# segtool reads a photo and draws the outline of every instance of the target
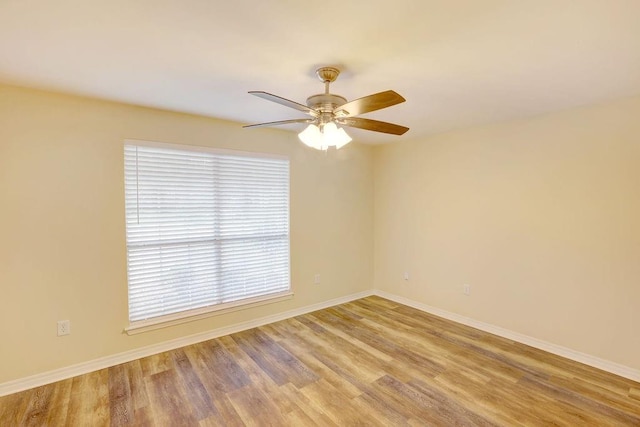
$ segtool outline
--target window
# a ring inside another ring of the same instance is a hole
[[[281,157],[136,141],[125,141],[125,194],[128,273],[129,318],[132,328],[138,323],[157,323],[200,314],[222,308],[290,294],[289,221],[289,160]]]

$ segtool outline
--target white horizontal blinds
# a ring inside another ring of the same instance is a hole
[[[125,179],[130,321],[137,321],[193,309],[286,291],[290,289],[289,270],[289,161],[281,159],[127,144],[125,148]]]
[[[220,265],[221,281],[224,285],[220,287],[221,299],[226,302],[273,292],[287,291],[289,287],[289,239],[288,235],[289,215],[288,197],[289,193],[289,174],[288,161],[260,158],[252,158],[233,156],[216,156],[218,207],[218,233],[220,244]]]

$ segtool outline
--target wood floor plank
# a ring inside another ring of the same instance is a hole
[[[252,387],[245,389],[235,390],[229,393],[228,396],[244,424],[248,426],[282,426],[285,422],[282,414],[270,398],[260,390]]]
[[[357,336],[357,324],[345,320],[339,316],[335,316],[329,309],[313,313],[310,316],[321,326],[333,334],[359,347],[379,360],[392,360],[394,356],[383,350],[374,339],[365,340],[364,337]]]
[[[269,335],[274,341],[279,342],[287,338],[286,334],[282,334],[275,328],[274,328],[272,324],[268,324],[260,327],[261,330]]]
[[[283,340],[280,344],[284,348],[292,354],[293,354],[303,363],[316,373],[318,377],[323,378],[339,391],[350,399],[358,396],[362,393],[359,389],[325,365],[313,355],[309,353],[307,348],[292,340]]]
[[[288,382],[290,382],[299,388],[319,380],[318,376],[304,364],[302,363],[294,356],[273,340],[259,328],[256,328],[254,337],[255,341],[255,346],[265,353],[273,362],[279,364],[287,374]]]
[[[47,411],[48,411],[52,404],[51,399],[55,385],[53,384],[46,385],[36,388],[31,395],[29,403],[24,414],[20,422],[21,425],[30,426],[34,426],[45,425],[48,417]]]
[[[111,404],[109,400],[109,380],[108,369],[103,369],[84,375],[78,376],[72,379],[72,384],[71,393],[68,405],[67,425],[71,426],[86,424],[89,419],[92,425],[97,426],[106,426],[110,425],[110,408]]]
[[[193,368],[191,362],[183,349],[179,349],[172,352],[173,358],[180,381],[184,390],[188,391],[190,397],[189,404],[192,412],[196,419],[200,420],[208,418],[213,415],[219,415],[216,407],[209,393],[203,384],[199,376]]]
[[[421,387],[413,383],[406,384],[390,376],[385,376],[377,381],[376,385],[382,389],[387,390],[387,394],[394,396],[395,399],[404,402],[410,402],[413,414],[409,418],[409,419],[426,421],[433,424],[454,425],[469,425],[491,427],[496,425],[457,402],[449,396],[433,387]]]
[[[247,373],[251,383],[251,388],[258,390],[264,395],[269,396],[274,406],[277,408],[278,412],[284,416],[289,413],[299,410],[299,399],[291,399],[287,392],[289,387],[298,390],[291,382],[280,385],[276,384],[272,377],[264,371],[261,368],[250,356],[246,354],[233,338],[227,336],[221,340],[224,346],[229,352],[238,362],[243,371]]]
[[[308,347],[313,353],[315,357],[328,367],[345,378],[355,386],[361,388],[363,383],[367,383],[375,380],[385,374],[384,370],[380,365],[380,360],[376,358],[356,344],[348,340],[346,340],[325,330],[324,334],[317,334],[306,331],[301,334],[293,333],[289,339],[295,340],[301,345]],[[317,325],[317,323],[310,321],[312,325]],[[338,347],[341,351],[335,351]],[[353,362],[358,360],[358,364]]]
[[[160,372],[156,373],[145,379],[146,385],[153,411],[152,410],[153,422],[156,425],[193,425],[197,424],[197,419],[192,413],[191,408],[183,398],[184,393],[179,384],[180,380],[177,373],[172,369],[167,369]]]
[[[269,426],[452,426],[640,426],[640,383],[623,378],[378,297],[369,297],[163,353],[0,398],[0,426]]]
[[[309,415],[303,410],[299,409],[290,412],[285,415],[285,421],[286,425],[297,426],[319,426],[317,427],[328,425],[326,424],[319,424]]]
[[[140,362],[144,376],[147,377],[157,373],[163,372],[172,368],[173,364],[170,352],[163,352],[140,359]]]
[[[614,424],[623,425],[633,425],[640,426],[640,413],[630,414],[615,407],[601,403],[575,391],[558,386],[548,382],[543,382],[536,378],[530,377],[525,377],[520,381],[531,390],[537,390],[553,398],[557,401],[567,403],[579,408],[581,413],[586,413],[593,414],[594,418],[599,418],[603,420],[611,420]]]
[[[199,426],[212,426],[235,427],[244,427],[246,424],[241,419],[228,397],[224,394],[213,399],[217,410],[216,414],[199,421]]]
[[[582,380],[578,378],[552,377],[548,380],[550,384],[567,390],[572,390],[583,396],[595,401],[628,413],[632,415],[637,411],[637,405],[628,399],[622,394],[614,393],[606,388]]]
[[[202,379],[211,396],[213,396],[240,388],[250,384],[251,382],[249,378],[239,365],[237,360],[224,348],[220,342],[211,340],[193,345],[183,349],[192,362],[192,367]]]
[[[392,337],[382,335],[371,329],[364,326],[351,326],[345,321],[334,315],[332,309],[323,310],[322,315],[314,314],[323,318],[323,322],[331,323],[335,328],[344,328],[352,340],[363,342],[369,346],[377,349],[388,356],[389,358],[407,365],[418,365],[423,368],[427,368],[434,373],[440,372],[443,369],[428,356],[408,350],[405,346],[398,345]]]
[[[250,387],[256,387],[268,390],[274,389],[277,385],[269,374],[266,372],[246,353],[243,350],[232,336],[219,338],[219,343],[223,346],[225,350],[237,363],[239,367],[246,375],[248,379]]]
[[[0,398],[0,425],[4,424],[9,425],[19,425],[30,401],[32,390],[27,390],[22,392],[9,395]]]
[[[133,422],[134,416],[133,400],[131,394],[131,388],[127,371],[125,365],[118,365],[108,369],[108,373],[110,412],[111,426],[124,426]]]
[[[136,410],[146,407],[149,403],[144,381],[144,376],[140,362],[140,360],[134,360],[134,361],[124,364],[129,380],[130,392],[131,398],[133,402],[132,407]]]
[[[288,373],[285,366],[279,362],[277,358],[273,357],[271,349],[267,347],[263,349],[259,345],[259,341],[256,337],[257,333],[256,329],[235,334],[233,338],[241,349],[265,372],[269,375],[276,384],[283,385],[289,381]]]
[[[353,400],[353,406],[362,413],[369,413],[381,426],[407,426],[411,425],[411,420],[407,420],[405,416],[374,393],[369,393],[365,392]],[[424,422],[420,425],[424,426]]]
[[[322,379],[312,384],[310,384],[301,389],[301,393],[306,396],[317,411],[326,415],[331,421],[337,425],[360,426],[369,426],[377,424],[376,420],[367,413],[360,413],[348,397],[344,395],[325,380]]]
[[[314,421],[310,424],[289,424],[292,425],[305,425],[317,425],[322,427],[327,426],[340,426],[334,422],[321,410],[317,410],[313,402],[297,388],[291,384],[286,384],[280,387],[280,392],[288,399],[293,402],[295,402],[298,409],[292,411],[287,414],[287,419],[304,419],[308,418]],[[305,417],[300,416],[299,411],[301,411],[307,416]]]

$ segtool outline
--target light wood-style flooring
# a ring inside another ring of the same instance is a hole
[[[360,300],[146,358],[0,398],[0,426],[128,426],[244,426],[403,426],[520,426],[640,426],[640,384],[377,297],[369,297]]]

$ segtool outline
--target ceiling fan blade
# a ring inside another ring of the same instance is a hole
[[[408,131],[410,128],[386,122],[363,118],[353,118],[347,117],[345,118],[341,118],[336,120],[339,124],[350,127],[358,128],[373,131],[397,135],[401,135]]]
[[[311,119],[293,119],[291,120],[284,120],[280,121],[268,122],[256,124],[246,125],[242,127],[244,128],[261,127],[268,127],[288,124],[297,123],[311,123],[315,120]]]
[[[339,117],[350,117],[385,108],[407,101],[400,95],[392,90],[377,93],[354,100],[335,108],[334,113]]]
[[[302,104],[262,91],[249,91],[248,93],[259,97],[297,110],[313,116],[317,116],[317,112],[314,110]]]

